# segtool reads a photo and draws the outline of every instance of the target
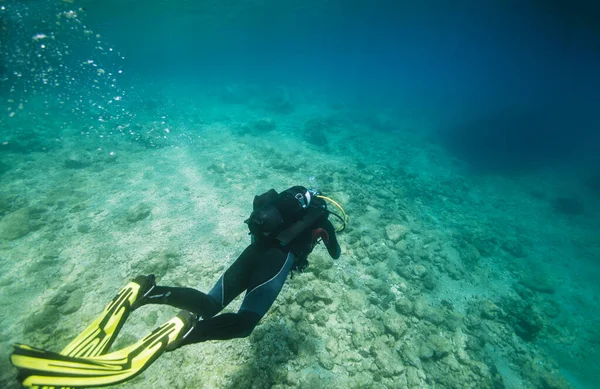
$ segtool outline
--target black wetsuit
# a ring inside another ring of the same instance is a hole
[[[284,246],[277,240],[271,239],[253,238],[252,242],[223,274],[208,294],[204,293],[192,288],[156,286],[146,297],[146,303],[166,304],[195,313],[200,317],[193,330],[186,336],[181,345],[185,345],[210,340],[221,340],[244,337],[249,335],[274,302],[292,269],[302,270],[307,264],[307,258],[319,238],[323,240],[330,255],[335,259],[339,258],[341,250],[337,240],[335,230],[325,211],[322,216],[304,230],[288,244]],[[246,293],[241,306],[237,313],[226,313],[217,315],[234,299],[244,291]],[[323,199],[313,198],[312,202],[326,209]]]

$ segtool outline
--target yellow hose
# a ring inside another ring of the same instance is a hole
[[[336,228],[336,232],[338,232],[342,230],[345,226],[346,224],[347,216],[344,210],[341,206],[340,204],[339,204],[334,200],[328,197],[320,195],[315,196],[317,197],[326,200],[332,203],[333,204],[342,212],[343,216],[343,225],[337,229]]]

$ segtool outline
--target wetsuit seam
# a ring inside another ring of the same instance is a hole
[[[224,278],[225,272],[221,277],[221,287],[222,291],[221,302],[221,308],[224,308]]]
[[[275,279],[279,276],[286,266],[286,265],[292,254],[291,252],[288,252],[286,259],[278,273],[268,280],[264,282],[257,286],[246,294],[246,297],[259,288],[269,283]]]

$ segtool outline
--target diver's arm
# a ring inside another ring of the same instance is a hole
[[[338,242],[334,226],[332,224],[328,219],[325,219],[321,227],[327,232],[328,238],[327,240],[323,240],[330,256],[334,259],[338,259],[341,254],[341,248]]]

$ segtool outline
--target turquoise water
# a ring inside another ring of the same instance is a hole
[[[314,183],[343,206],[349,216],[347,231],[340,235],[343,257],[333,262],[321,246],[312,253],[308,270],[288,281],[272,309],[248,338],[192,345],[164,355],[139,377],[118,386],[124,388],[571,388],[598,388],[600,332],[600,175],[598,118],[595,114],[600,77],[598,10],[581,2],[565,8],[549,3],[427,3],[416,6],[387,1],[267,2],[16,1],[0,0],[0,387],[17,388],[16,371],[7,363],[12,344],[18,341],[58,352],[92,320],[121,287],[138,274],[155,273],[161,285],[190,286],[207,291],[248,243],[246,220],[256,193]],[[150,306],[133,312],[113,348],[126,346],[173,316],[177,310]]]

